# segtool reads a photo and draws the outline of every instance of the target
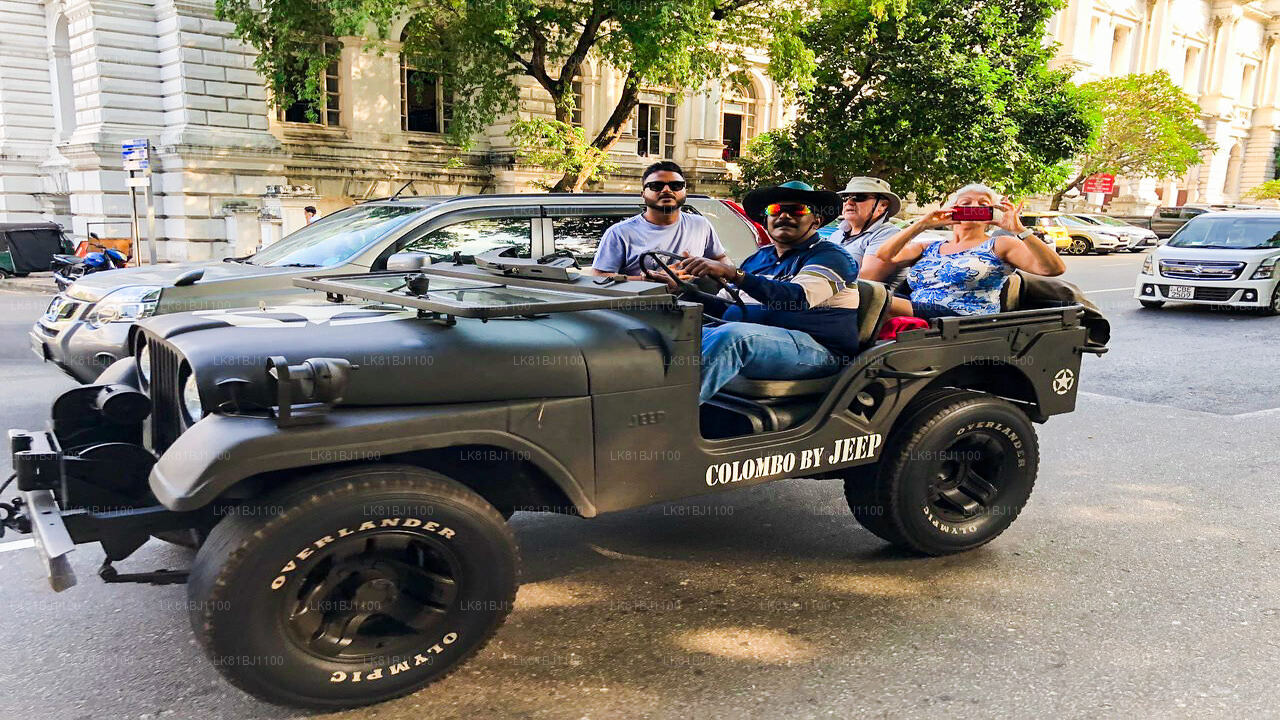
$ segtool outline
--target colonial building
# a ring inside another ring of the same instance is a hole
[[[1120,177],[1110,207],[1119,211],[1145,212],[1160,204],[1237,202],[1245,191],[1275,176],[1280,79],[1280,0],[1244,2],[1233,0],[1071,0],[1049,25],[1050,41],[1060,44],[1055,66],[1076,66],[1076,81],[1085,82],[1108,76],[1164,70],[1200,105],[1202,127],[1220,148],[1183,177],[1170,181]]]
[[[302,224],[302,207],[314,204],[323,214],[365,198],[389,195],[412,181],[405,193],[528,192],[541,173],[515,161],[507,133],[514,116],[497,121],[465,154],[445,140],[453,102],[444,82],[402,64],[395,41],[369,51],[363,38],[334,38],[341,55],[327,72],[320,104],[272,109],[249,48],[231,38],[231,25],[214,19],[213,0],[13,0],[0,6],[0,222],[52,219],[76,235],[128,236],[130,209],[120,143],[147,137],[154,147],[152,179],[161,259],[202,259],[241,254]],[[1061,45],[1055,64],[1075,66],[1079,82],[1108,75],[1166,69],[1200,102],[1203,125],[1221,149],[1176,182],[1121,178],[1112,209],[1141,212],[1162,203],[1231,201],[1275,173],[1280,73],[1275,40],[1280,34],[1280,0],[1071,0],[1052,22],[1047,40]],[[612,156],[619,170],[594,189],[637,191],[640,168],[659,157],[672,158],[686,167],[697,191],[726,194],[734,155],[751,136],[787,123],[792,113],[763,71],[766,57],[752,57],[749,86],[675,92],[649,87]],[[617,100],[621,77],[614,69],[590,60],[575,84],[579,110],[573,119],[590,134],[598,130]],[[530,80],[521,84],[519,114],[551,116],[550,98]]]
[[[0,7],[0,222],[48,218],[62,223],[76,235],[128,236],[130,208],[121,155],[121,141],[149,137],[155,150],[152,162],[160,258],[174,260],[215,258],[245,251],[301,224],[303,205],[316,205],[322,214],[366,198],[390,195],[412,180],[408,194],[527,192],[542,174],[515,162],[507,132],[514,118],[502,118],[465,154],[446,141],[452,98],[442,83],[401,63],[397,42],[369,51],[364,38],[335,38],[341,53],[324,78],[324,100],[316,107],[271,108],[250,49],[231,38],[231,25],[214,19],[213,0],[17,0]],[[697,191],[727,193],[726,140],[732,155],[752,136],[789,120],[778,90],[763,73],[765,57],[755,57],[749,86],[678,92],[645,88],[638,110],[612,155],[619,169],[596,189],[638,191],[639,169],[658,158],[672,158],[686,167]],[[613,69],[590,60],[576,84],[579,109],[574,119],[590,133],[597,131],[616,103],[623,77]],[[553,115],[549,96],[531,80],[521,85],[519,113]]]

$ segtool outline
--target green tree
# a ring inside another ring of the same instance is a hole
[[[1280,200],[1280,179],[1272,179],[1252,188],[1244,194],[1244,198],[1256,200]]]
[[[319,97],[319,75],[337,49],[327,48],[322,39],[335,36],[371,36],[384,38],[395,19],[411,14],[402,52],[416,68],[449,76],[455,99],[450,134],[463,148],[478,133],[517,106],[517,76],[532,77],[553,99],[556,123],[570,126],[574,102],[572,83],[590,54],[620,71],[624,75],[615,107],[589,144],[597,151],[582,162],[564,161],[568,169],[552,189],[576,192],[595,172],[596,162],[614,146],[638,104],[640,89],[651,86],[675,90],[695,88],[713,79],[736,83],[746,82],[746,48],[766,49],[770,55],[770,75],[788,92],[805,85],[812,68],[812,56],[796,37],[808,3],[783,0],[216,0],[219,16],[234,22],[237,35],[258,50],[257,67],[268,80],[278,105]],[[547,128],[533,128],[520,132],[536,137]],[[558,147],[573,154],[561,134]]]
[[[749,145],[741,162],[740,190],[793,177],[836,190],[852,175],[871,175],[887,179],[899,193],[911,193],[920,201],[933,200],[969,181],[984,180],[1013,191],[1046,190],[1067,179],[1065,161],[1078,153],[1091,129],[1082,98],[1065,72],[1046,69],[1053,50],[1042,45],[1046,22],[1060,5],[1059,0],[898,0],[874,4],[857,0],[823,0],[821,14],[803,28],[802,39],[817,56],[813,88],[802,95],[797,122],[786,128],[761,135]]]
[[[1149,74],[1136,74],[1102,79],[1082,86],[1096,120],[1096,129],[1074,164],[1075,174],[1054,193],[1051,208],[1057,209],[1065,193],[1082,186],[1088,177],[1098,172],[1140,178],[1167,178],[1183,174],[1192,166],[1201,162],[1204,154],[1216,151],[1216,146],[1198,125],[1199,106],[1162,71]]]

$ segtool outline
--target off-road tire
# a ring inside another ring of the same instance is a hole
[[[1143,308],[1150,309],[1159,309],[1163,307],[1166,301],[1158,300],[1150,300],[1140,299],[1140,303]]]
[[[936,397],[901,422],[893,432],[877,466],[859,476],[846,476],[846,497],[857,521],[871,532],[894,545],[927,555],[944,555],[971,550],[995,539],[1015,520],[1031,494],[1038,466],[1038,446],[1033,426],[1025,414],[1009,402],[984,393],[962,392]],[[967,473],[969,469],[992,488],[980,500],[969,492]],[[968,512],[957,510],[950,498],[959,496],[977,508]],[[951,478],[965,476],[965,486],[951,486]]]
[[[854,467],[843,472],[846,500],[855,519],[862,527],[878,537],[893,544],[898,544],[899,539],[887,517],[886,507],[878,497],[879,477],[887,458],[891,456],[894,447],[902,441],[902,430],[914,426],[916,420],[921,414],[934,412],[934,404],[958,401],[967,398],[986,397],[986,394],[950,387],[943,387],[924,391],[912,398],[899,416],[888,438],[879,460],[875,463]]]
[[[261,700],[288,706],[330,710],[377,703],[411,693],[449,674],[482,648],[504,622],[511,609],[518,583],[519,559],[514,537],[499,511],[472,490],[437,473],[412,466],[378,464],[341,468],[307,477],[238,510],[217,524],[195,558],[188,586],[190,618],[197,637],[212,662],[231,683]]]

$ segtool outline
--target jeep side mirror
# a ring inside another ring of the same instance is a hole
[[[403,272],[416,271],[432,263],[434,259],[429,253],[419,252],[400,252],[392,255],[387,259],[386,271]]]

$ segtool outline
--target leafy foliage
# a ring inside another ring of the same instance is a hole
[[[1256,200],[1280,200],[1280,179],[1272,179],[1252,188],[1244,194],[1244,198]]]
[[[1162,71],[1113,77],[1089,83],[1081,87],[1097,121],[1097,127],[1076,163],[1078,170],[1074,178],[1056,192],[1052,206],[1056,209],[1062,196],[1073,188],[1080,187],[1091,174],[1104,173],[1140,178],[1147,177],[1166,178],[1180,175],[1202,160],[1203,154],[1215,151],[1217,147],[1198,125],[1199,106]]]
[[[455,93],[450,136],[463,147],[501,115],[517,108],[517,76],[532,77],[552,97],[558,122],[568,124],[574,105],[572,80],[581,73],[588,56],[619,70],[623,77],[616,106],[590,144],[598,150],[611,149],[636,108],[641,88],[694,89],[711,80],[744,83],[747,48],[767,47],[771,52],[770,74],[788,93],[806,88],[814,57],[795,36],[811,0],[792,2],[785,0],[217,0],[218,15],[235,23],[237,35],[258,50],[257,67],[270,81],[277,104],[318,97],[318,84],[313,80],[329,61],[321,47],[324,37],[370,34],[385,40],[397,18],[412,16],[402,38],[404,56],[415,68],[448,75]],[[586,175],[562,178],[556,189],[580,189]]]
[[[1046,69],[1053,50],[1041,45],[1046,21],[1059,6],[1058,0],[823,0],[821,14],[805,26],[801,36],[817,57],[813,86],[802,98],[797,121],[790,127],[762,135],[749,145],[741,162],[741,190],[794,177],[836,190],[852,175],[871,175],[887,179],[900,194],[908,193],[923,201],[935,199],[965,183],[980,179],[1018,192],[1045,189],[1066,178],[1065,161],[1080,150],[1091,129],[1083,98],[1069,82],[1068,72]]]
[[[610,161],[608,152],[592,145],[583,129],[557,121],[540,118],[518,121],[507,133],[517,148],[517,157],[521,160],[541,167],[560,176],[567,174],[584,178],[584,182],[595,182],[606,174],[617,170],[617,166]],[[535,186],[544,189],[552,189],[556,183],[544,180],[534,181]]]

